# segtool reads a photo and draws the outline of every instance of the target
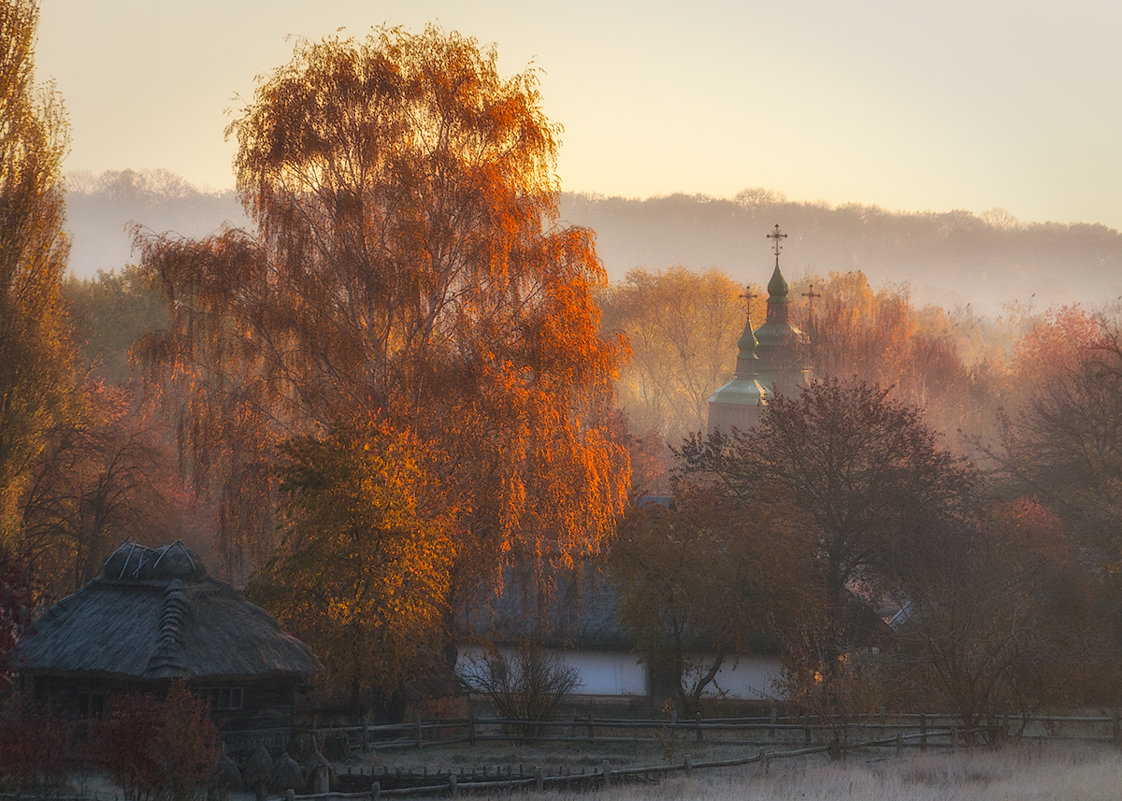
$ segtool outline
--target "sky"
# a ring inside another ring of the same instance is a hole
[[[314,40],[338,32],[359,38],[383,22],[420,31],[429,21],[495,45],[505,74],[538,69],[545,113],[564,126],[558,172],[563,190],[640,198],[677,193],[730,197],[747,188],[764,187],[797,201],[875,205],[893,211],[1006,210],[1022,221],[1091,222],[1122,229],[1122,68],[1116,55],[1122,32],[1122,4],[1111,0],[863,0],[762,2],[758,0],[568,0],[552,4],[523,0],[41,0],[36,77],[53,79],[68,108],[72,141],[66,171],[165,168],[208,190],[231,187],[234,146],[223,130],[252,96],[257,78],[289,61],[295,38]]]

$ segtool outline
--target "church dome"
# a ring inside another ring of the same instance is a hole
[[[773,274],[770,279],[767,287],[770,299],[779,300],[786,300],[789,290],[788,285],[781,273],[777,259]]]

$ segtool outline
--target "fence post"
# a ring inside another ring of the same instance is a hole
[[[544,780],[542,768],[536,765],[534,768],[534,772],[535,786],[537,791],[540,792],[544,789]]]
[[[952,752],[957,751],[958,747],[958,729],[957,722],[952,722],[951,727],[951,748]]]
[[[768,738],[774,740],[776,735],[774,726],[777,720],[778,712],[777,707],[773,706],[771,709],[769,722],[772,727],[768,732]]]
[[[379,801],[380,795],[380,782],[374,780],[371,785],[370,795],[371,801]]]
[[[294,801],[295,797],[295,790],[292,788],[288,788],[285,795],[286,801]]]
[[[449,786],[451,797],[455,798],[457,795],[457,780],[455,774],[449,773]]]
[[[590,740],[594,739],[593,717],[590,712],[587,718],[587,735]]]
[[[683,758],[683,763],[684,771],[688,776],[692,771],[692,761],[690,755],[686,754]]]
[[[1112,741],[1115,746],[1122,744],[1122,723],[1120,723],[1120,717],[1119,710],[1116,708],[1112,710]]]
[[[695,713],[696,737],[698,741],[703,741],[703,734],[701,726],[702,717],[700,711]]]
[[[920,713],[921,751],[926,752],[927,750],[927,730],[926,713]]]
[[[575,708],[571,708],[570,713],[569,719],[568,736],[571,738],[575,737],[575,723],[576,713]]]
[[[903,751],[903,737],[902,733],[898,731],[896,734],[896,753],[898,757]]]
[[[471,746],[476,746],[476,720],[473,712],[469,716],[469,742]]]
[[[416,719],[416,745],[417,749],[423,749],[423,734],[422,719],[420,714],[418,711]]]
[[[611,782],[611,770],[609,761],[605,759],[602,763],[603,786],[606,788],[610,786]]]

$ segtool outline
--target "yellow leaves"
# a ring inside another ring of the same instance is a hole
[[[338,425],[324,438],[299,438],[286,445],[282,489],[285,495],[285,542],[262,576],[283,592],[271,599],[270,608],[293,621],[296,632],[307,637],[333,671],[354,668],[339,653],[343,638],[369,651],[381,651],[385,672],[376,678],[391,687],[404,676],[393,671],[414,663],[427,642],[433,645],[444,621],[455,553],[453,513],[433,505],[428,495],[428,477],[422,468],[422,444],[380,422],[362,426]],[[302,597],[313,601],[305,614],[294,615]],[[354,677],[335,673],[335,679],[344,683]]]
[[[34,47],[39,5],[33,0],[9,0],[0,5],[0,97],[3,111],[0,117],[0,541],[15,533],[19,525],[16,507],[33,460],[42,452],[50,428],[76,414],[78,406],[70,331],[59,295],[70,244],[63,230],[64,206],[60,167],[67,143],[67,123],[53,86],[37,87],[34,83]]]
[[[380,642],[430,635],[454,576],[465,582],[489,576],[505,561],[537,552],[564,559],[595,548],[612,527],[627,487],[627,457],[607,425],[622,347],[618,337],[601,337],[591,288],[605,281],[591,232],[574,228],[556,230],[556,127],[544,117],[532,72],[503,79],[494,52],[472,39],[431,27],[419,34],[383,27],[362,41],[335,38],[298,46],[291,63],[261,81],[253,101],[229,130],[239,143],[236,180],[260,232],[180,245],[165,239],[143,242],[146,268],[183,304],[173,319],[175,347],[199,400],[189,413],[211,453],[237,452],[274,464],[280,441],[285,541],[269,574],[307,593],[336,599],[332,615],[371,622],[364,635]],[[231,473],[214,479],[232,487],[245,462],[220,461]],[[259,508],[269,509],[269,486],[260,487]]]

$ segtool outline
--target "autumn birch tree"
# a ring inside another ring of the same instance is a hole
[[[605,281],[590,230],[558,227],[555,164],[559,128],[543,115],[534,71],[501,77],[495,51],[465,37],[429,26],[422,34],[380,28],[361,41],[337,38],[297,45],[292,61],[262,80],[251,102],[228,130],[238,144],[237,187],[258,231],[225,231],[203,241],[139,237],[144,270],[169,303],[171,327],[143,344],[151,385],[176,417],[183,452],[200,488],[217,497],[223,542],[261,567],[277,550],[273,515],[278,447],[295,438],[322,438],[335,427],[390,429],[415,442],[425,472],[441,489],[438,507],[455,510],[453,586],[496,576],[499,566],[520,557],[564,560],[594,550],[613,525],[627,487],[627,457],[606,426],[623,344],[599,335],[599,314],[590,292]]]
[[[75,382],[68,327],[60,299],[60,289],[69,249],[64,230],[64,201],[60,170],[67,143],[67,127],[60,100],[51,87],[34,84],[34,50],[38,11],[36,0],[3,0],[0,4],[0,539],[12,539],[17,533],[18,506],[28,470],[45,445],[51,427],[69,416]]]

